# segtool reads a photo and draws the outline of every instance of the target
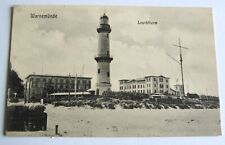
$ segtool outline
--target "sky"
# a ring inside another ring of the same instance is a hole
[[[170,87],[181,82],[180,65],[168,56],[169,55],[179,60],[179,49],[172,45],[178,43],[178,38],[181,38],[181,45],[190,48],[182,50],[183,56],[185,90],[191,93],[206,94],[218,96],[217,70],[216,65],[214,37],[212,12],[210,8],[185,8],[129,7],[109,7],[103,6],[99,7],[63,6],[60,7],[54,6],[43,7],[19,6],[14,9],[13,15],[11,49],[10,59],[13,69],[17,71],[22,80],[31,73],[42,74],[59,75],[78,74],[82,76],[92,77],[92,87],[95,88],[97,69],[97,63],[93,57],[97,54],[98,42],[98,34],[96,30],[99,24],[99,18],[105,12],[109,19],[109,23],[112,30],[110,34],[110,52],[114,59],[110,64],[111,70],[111,76],[112,90],[119,91],[119,79],[128,79],[139,78],[150,75],[163,75],[170,78]],[[30,19],[30,13],[41,14],[57,14],[57,19]],[[146,21],[157,22],[157,24],[138,24],[138,21]]]

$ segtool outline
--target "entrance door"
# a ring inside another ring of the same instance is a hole
[[[96,95],[99,95],[99,89],[96,89]]]

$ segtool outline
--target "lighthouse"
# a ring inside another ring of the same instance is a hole
[[[97,76],[96,91],[96,95],[102,95],[103,92],[112,90],[111,89],[110,76],[110,64],[113,59],[110,55],[110,40],[109,35],[111,31],[111,30],[110,26],[108,22],[109,20],[108,16],[105,15],[105,12],[100,18],[100,23],[98,29],[97,27],[98,37],[98,48],[97,55],[95,58],[95,59],[97,63]]]

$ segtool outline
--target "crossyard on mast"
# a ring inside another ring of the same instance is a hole
[[[182,53],[182,49],[190,49],[181,45],[181,41],[179,37],[178,41],[178,45],[176,44],[172,45],[179,48],[180,54],[180,58],[179,62],[181,69],[182,84],[183,91],[184,97],[185,95],[185,91],[184,82],[183,67],[183,60]],[[177,60],[176,61],[177,63]]]

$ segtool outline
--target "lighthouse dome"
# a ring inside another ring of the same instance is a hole
[[[108,16],[104,13],[100,18],[100,24],[108,24]]]
[[[101,17],[101,19],[108,19],[108,16],[104,13]]]

